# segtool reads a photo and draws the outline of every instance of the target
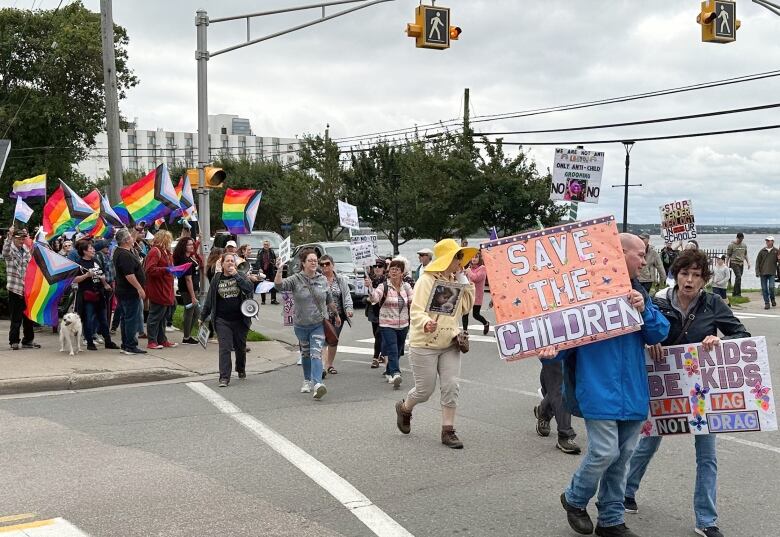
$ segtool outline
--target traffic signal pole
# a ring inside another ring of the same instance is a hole
[[[200,238],[199,254],[205,262],[211,249],[210,209],[209,204],[209,190],[206,185],[205,168],[211,163],[208,127],[208,98],[207,94],[208,82],[207,62],[212,57],[258,43],[330,20],[378,4],[395,1],[396,0],[339,0],[242,15],[211,19],[205,10],[197,10],[195,19],[196,33],[197,91],[198,138],[198,203]],[[255,39],[251,39],[250,22],[252,18],[305,10],[322,9],[322,16],[318,19]],[[209,24],[236,20],[246,18],[247,38],[245,42],[210,53],[207,44],[207,33]],[[329,15],[325,15],[325,8],[345,4],[360,4]],[[201,293],[205,295],[208,287],[205,271],[201,269]]]

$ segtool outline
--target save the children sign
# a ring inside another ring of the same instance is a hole
[[[551,346],[561,350],[639,330],[643,322],[642,315],[630,305],[629,296],[632,289],[614,217],[609,216],[520,234],[483,243],[480,247],[486,268],[497,321],[495,333],[501,358],[508,361],[535,356],[541,348]]]
[[[764,336],[723,341],[711,351],[705,351],[700,343],[663,347],[663,358],[658,363],[647,357],[648,384],[651,396],[649,417],[641,430],[644,436],[749,432],[777,430],[777,420],[769,368],[767,346]]]

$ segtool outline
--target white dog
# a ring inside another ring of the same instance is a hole
[[[60,322],[59,331],[59,336],[61,347],[59,352],[65,352],[65,341],[69,344],[70,350],[69,355],[74,357],[74,341],[76,342],[77,348],[77,352],[82,352],[81,344],[82,334],[82,323],[80,317],[76,312],[65,314]]]

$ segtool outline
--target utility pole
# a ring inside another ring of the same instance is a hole
[[[119,123],[119,113],[117,89],[115,52],[114,45],[114,35],[112,11],[112,0],[101,0],[101,26],[104,80],[104,87],[106,106],[106,129],[108,148],[110,184],[108,195],[110,201],[113,205],[121,202],[121,190],[123,183],[123,175],[121,153],[121,145]]]
[[[463,119],[464,135],[467,135],[470,128],[470,92],[469,88],[464,88],[464,106]]]

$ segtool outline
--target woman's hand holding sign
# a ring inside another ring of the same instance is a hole
[[[720,338],[714,335],[707,335],[702,342],[702,346],[705,351],[712,351],[715,347],[720,345],[721,341]]]

